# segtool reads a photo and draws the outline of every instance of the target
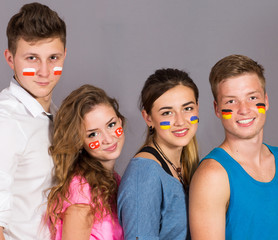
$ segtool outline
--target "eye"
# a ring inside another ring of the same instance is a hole
[[[37,59],[35,56],[31,56],[27,57],[27,59],[33,61]]]
[[[257,100],[257,97],[256,96],[252,96],[251,95],[250,100]]]
[[[226,102],[226,104],[230,104],[235,103],[235,100],[230,100]]]
[[[113,128],[116,124],[116,122],[111,122],[110,124],[109,122],[108,128]]]
[[[195,108],[191,107],[187,106],[189,107],[185,107],[184,110],[187,111],[191,111]]]
[[[52,60],[57,60],[58,58],[59,57],[54,55],[49,58]]]
[[[91,138],[98,136],[100,134],[97,132],[93,132],[91,133],[90,133],[88,137]]]
[[[162,115],[163,116],[167,116],[172,114],[172,112],[170,111],[165,111],[167,112],[163,112]]]

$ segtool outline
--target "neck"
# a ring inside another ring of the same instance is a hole
[[[51,101],[51,97],[47,98],[49,97],[45,98],[36,98],[36,99],[42,106],[45,112],[51,113],[50,112],[50,107]]]
[[[243,159],[251,161],[259,161],[261,155],[264,148],[263,141],[263,131],[255,137],[248,139],[234,139],[228,136],[227,135],[224,141],[220,146],[222,148],[226,151],[233,157],[239,161],[241,161],[241,159]]]
[[[115,171],[114,170],[115,161],[117,160],[110,160],[108,161],[101,161],[101,163],[105,169],[106,169],[111,172]]]
[[[176,167],[181,167],[181,163],[180,161],[182,150],[184,148],[180,147],[168,147],[167,145],[160,143],[155,139],[154,140],[154,141],[166,156]],[[154,147],[155,147],[154,143],[153,146]]]

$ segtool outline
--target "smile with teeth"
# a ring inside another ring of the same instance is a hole
[[[173,132],[179,134],[180,134],[184,133],[190,129],[181,129],[183,130],[175,131]]]
[[[243,124],[247,124],[253,121],[255,119],[253,118],[249,118],[251,119],[239,120],[237,121],[238,123]]]

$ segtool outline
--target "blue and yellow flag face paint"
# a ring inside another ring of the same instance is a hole
[[[191,124],[195,124],[199,122],[199,118],[196,116],[192,116],[190,119]]]
[[[260,103],[256,104],[256,105],[258,109],[259,113],[265,114],[265,104],[263,103]]]
[[[165,130],[170,129],[171,125],[170,127],[170,121],[162,121],[164,122],[160,122],[160,128]]]
[[[232,110],[230,109],[222,109],[222,118],[225,119],[230,119],[232,116]]]

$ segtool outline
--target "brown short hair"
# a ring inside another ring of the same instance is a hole
[[[12,17],[9,22],[7,28],[6,32],[8,40],[8,48],[14,56],[17,49],[17,41],[21,38],[28,42],[36,41],[47,38],[52,38],[59,37],[65,46],[66,44],[66,26],[65,22],[61,19],[55,11],[51,10],[48,6],[40,4],[41,3],[32,3],[23,5],[19,12]]]
[[[214,100],[217,101],[218,88],[218,84],[222,81],[228,78],[234,77],[247,73],[256,73],[259,78],[264,91],[265,93],[265,83],[264,70],[263,66],[251,59],[246,56],[240,55],[231,55],[222,59],[215,64],[212,68],[210,73],[209,80],[211,85],[211,89],[214,97]]]

